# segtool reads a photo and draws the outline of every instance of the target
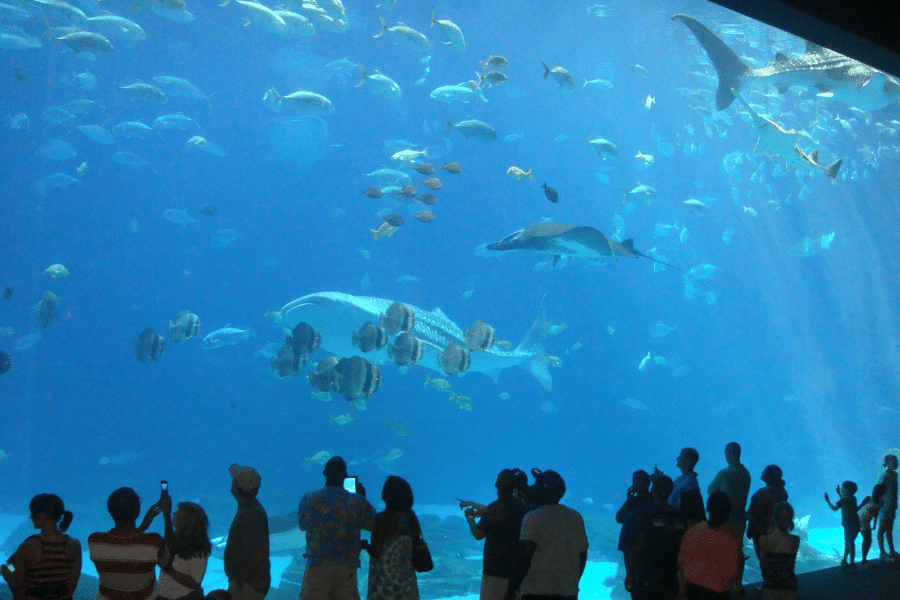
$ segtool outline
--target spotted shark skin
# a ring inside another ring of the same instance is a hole
[[[865,64],[834,51],[808,42],[805,54],[793,59],[777,52],[774,64],[758,69],[751,69],[717,36],[707,27],[692,17],[682,14],[675,14],[671,19],[683,23],[697,39],[706,52],[716,69],[719,79],[719,84],[716,96],[716,109],[722,110],[728,107],[735,99],[734,91],[739,90],[745,82],[755,80],[765,84],[772,83],[783,93],[788,87],[795,86],[814,88],[822,96],[831,98],[862,110],[871,111],[886,107],[900,100],[900,82],[894,78]]]
[[[374,363],[386,363],[390,361],[386,347],[364,353],[352,344],[352,334],[368,321],[377,322],[394,300],[327,291],[307,295],[286,304],[281,310],[283,325],[292,328],[300,322],[308,323],[322,335],[321,348],[341,358],[359,355]],[[548,328],[542,305],[537,316],[521,343],[514,350],[506,351],[496,347],[471,353],[471,364],[468,371],[484,373],[496,382],[501,372],[515,365],[531,373],[547,391],[552,387],[544,346]],[[422,341],[426,352],[416,366],[422,366],[445,376],[436,357],[451,342],[466,347],[464,332],[438,308],[430,311],[406,304],[416,315],[416,323],[410,333]]]

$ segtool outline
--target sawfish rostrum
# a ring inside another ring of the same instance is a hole
[[[319,292],[299,298],[285,305],[281,310],[283,323],[290,328],[301,322],[308,323],[321,333],[321,348],[339,357],[347,358],[359,354],[359,349],[353,345],[351,334],[367,322],[377,323],[395,301],[387,299],[359,296],[336,292]],[[496,382],[501,372],[515,365],[531,373],[546,390],[551,390],[552,381],[548,369],[544,346],[548,328],[542,305],[537,316],[520,344],[514,350],[506,351],[494,346],[486,350],[472,353],[468,370],[486,374]],[[417,364],[444,375],[437,357],[451,342],[466,348],[465,333],[438,308],[432,311],[405,304],[415,315],[415,323],[409,334],[420,340],[424,349],[424,356]],[[366,358],[377,363],[391,361],[387,346],[366,353]],[[397,336],[390,336],[393,341]]]
[[[697,39],[713,63],[719,78],[719,84],[716,96],[716,109],[722,110],[728,107],[735,98],[733,90],[740,90],[743,81],[752,80],[773,84],[783,93],[790,86],[810,87],[839,101],[860,109],[871,111],[886,107],[900,100],[900,81],[869,66],[829,49],[807,42],[805,54],[793,59],[776,52],[774,64],[758,69],[752,69],[742,61],[732,49],[703,24],[688,15],[676,14],[672,19],[683,23]]]

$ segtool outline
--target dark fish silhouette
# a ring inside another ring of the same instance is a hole
[[[11,358],[6,352],[0,351],[0,375],[4,374],[10,370],[12,365]]]
[[[35,311],[36,318],[42,327],[46,328],[57,319],[57,310],[59,303],[59,298],[50,291],[46,291],[43,296],[42,300],[37,305]]]
[[[557,192],[554,188],[547,186],[546,181],[542,186],[543,190],[544,188],[545,195],[550,202],[555,204],[559,201],[559,196]]]
[[[7,285],[8,286],[5,286],[2,294],[3,300],[7,301],[11,300],[12,296],[13,296],[14,290],[12,287]]]
[[[425,175],[430,175],[434,173],[435,169],[433,165],[429,163],[421,163],[412,167],[414,171],[420,174]]]
[[[393,227],[400,227],[404,224],[404,220],[402,216],[398,214],[389,214],[383,216],[382,219],[386,222]]]
[[[154,361],[158,360],[164,353],[166,344],[164,339],[157,333],[153,329],[149,327],[143,330],[134,344],[134,349],[138,360],[142,362],[149,360]]]
[[[609,238],[594,227],[545,222],[526,227],[506,236],[503,240],[485,245],[487,249],[500,251],[517,250],[528,250],[553,255],[554,266],[562,255],[587,260],[600,260],[606,257],[627,256],[635,259],[643,257],[668,267],[696,279],[693,275],[677,267],[651,257],[636,250],[630,237],[622,243]]]
[[[214,217],[220,214],[218,210],[210,204],[205,204],[200,208],[200,212],[204,215],[210,217]]]

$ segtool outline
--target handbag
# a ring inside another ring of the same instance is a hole
[[[414,534],[409,528],[405,514],[400,515],[401,526],[409,536],[412,542],[411,562],[415,571],[419,573],[428,572],[434,569],[434,563],[428,546],[420,532]]]
[[[427,544],[420,534],[418,537],[413,539],[412,546],[412,564],[415,571],[420,573],[432,571],[434,566],[433,560]]]

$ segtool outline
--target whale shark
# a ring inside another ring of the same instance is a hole
[[[386,363],[390,361],[386,347],[362,354],[352,341],[352,335],[367,321],[378,323],[381,316],[394,301],[389,299],[353,295],[339,292],[328,291],[310,294],[289,302],[281,309],[282,323],[291,329],[301,322],[309,324],[321,334],[321,348],[341,358],[362,355],[372,363]],[[521,342],[516,348],[507,351],[496,346],[471,353],[471,364],[468,370],[486,374],[496,383],[502,371],[515,366],[525,369],[549,392],[552,386],[544,344],[549,331],[542,303],[537,316]],[[466,348],[465,333],[438,308],[430,311],[406,304],[415,314],[416,322],[410,333],[423,342],[425,354],[417,364],[444,375],[437,358],[450,341]]]
[[[690,30],[707,53],[717,72],[719,79],[716,101],[716,110],[722,110],[730,105],[735,97],[733,90],[739,90],[744,82],[752,80],[775,85],[782,94],[791,86],[814,87],[820,97],[829,97],[857,108],[870,111],[886,107],[900,100],[900,82],[893,77],[839,53],[810,42],[806,42],[806,52],[794,60],[781,53],[776,53],[774,64],[758,69],[752,69],[739,58],[736,53],[709,29],[694,18],[684,14],[676,14],[671,19],[681,22]]]
[[[602,261],[607,257],[625,256],[637,259],[643,257],[673,269],[695,279],[693,275],[679,268],[649,256],[635,249],[632,238],[619,242],[606,236],[594,227],[548,222],[541,222],[516,231],[497,242],[486,244],[485,249],[498,251],[525,250],[554,255],[553,264],[556,265],[562,255],[590,261]]]

